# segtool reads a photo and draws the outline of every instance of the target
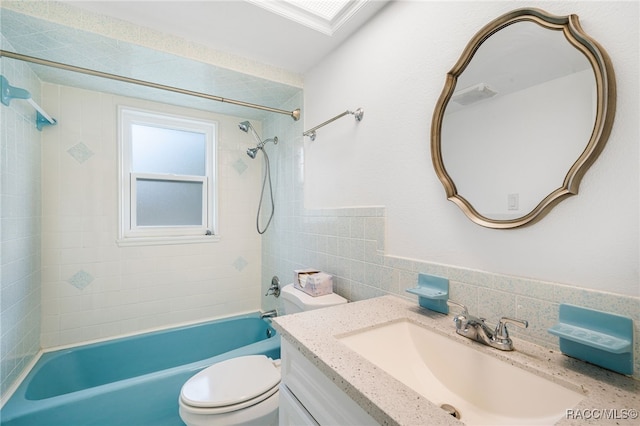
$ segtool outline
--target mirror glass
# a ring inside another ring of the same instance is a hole
[[[602,116],[607,106],[600,68],[605,69],[609,62],[594,60],[591,49],[599,50],[596,44],[586,47],[572,39],[568,26],[573,18],[578,29],[577,16],[565,17],[566,26],[546,21],[540,17],[555,18],[540,11],[520,10],[500,18],[484,28],[468,46],[459,62],[450,73],[434,117],[432,132],[432,153],[436,170],[447,191],[448,198],[457,203],[472,220],[484,226],[502,228],[522,226],[538,219],[563,197],[576,193],[579,179],[602,147],[608,133],[602,138]]]

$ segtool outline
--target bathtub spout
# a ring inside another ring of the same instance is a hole
[[[277,310],[275,309],[272,310],[264,312],[261,313],[260,316],[262,319],[267,318],[273,318],[277,316]]]

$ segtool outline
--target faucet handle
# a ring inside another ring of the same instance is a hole
[[[281,292],[279,279],[277,276],[273,276],[271,283],[271,285],[267,291],[268,292],[264,295],[266,296],[273,295],[277,298],[279,297]]]
[[[498,324],[496,327],[495,332],[495,337],[499,339],[508,339],[509,337],[508,331],[506,327],[507,323],[513,324],[521,328],[528,328],[528,321],[525,320],[515,319],[507,317],[501,317]]]
[[[470,315],[466,306],[460,303],[456,302],[452,300],[447,300],[447,305],[453,307],[457,307],[461,309],[462,309],[461,315],[466,317],[466,316]]]
[[[467,327],[469,315],[468,310],[466,306],[457,302],[451,300],[447,300],[447,304],[450,306],[461,308],[462,310],[461,314],[455,316],[453,320],[456,325],[456,329],[459,330],[466,329]]]

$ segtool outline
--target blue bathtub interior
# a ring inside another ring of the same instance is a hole
[[[0,421],[1,426],[66,426],[85,425],[108,426],[126,425],[149,426],[184,426],[178,415],[178,398],[182,385],[192,376],[209,365],[233,357],[256,354],[263,354],[274,359],[280,358],[280,337],[268,322],[255,313],[113,340],[45,353],[2,409]]]

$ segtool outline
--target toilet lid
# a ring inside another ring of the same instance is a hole
[[[273,360],[263,355],[252,355],[234,358],[217,363],[203,370],[195,375],[184,384],[181,391],[181,397],[184,403],[194,407],[209,408],[214,408],[240,404],[262,396],[267,397],[274,392],[268,392],[279,385],[281,376],[280,371],[274,364]]]

